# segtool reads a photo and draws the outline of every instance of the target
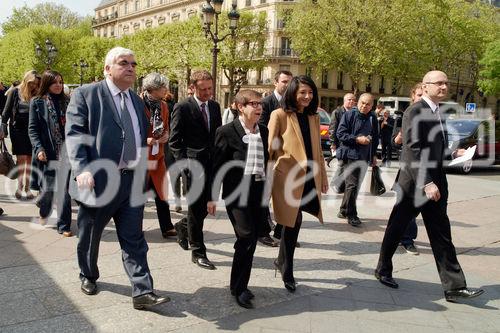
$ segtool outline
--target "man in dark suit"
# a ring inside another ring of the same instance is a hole
[[[401,190],[398,194],[398,200],[391,213],[385,233],[376,270],[374,275],[383,285],[398,289],[398,285],[392,277],[393,266],[392,258],[409,222],[421,212],[427,231],[444,292],[447,301],[453,302],[460,298],[470,298],[482,294],[484,290],[473,290],[467,288],[463,272],[458,262],[451,236],[450,223],[447,214],[448,186],[445,172],[443,168],[443,157],[447,148],[447,136],[445,130],[445,124],[439,113],[439,102],[446,98],[448,90],[448,79],[445,73],[440,71],[430,71],[423,78],[423,95],[421,100],[413,104],[404,112],[402,125],[403,137],[403,143],[401,159],[402,164],[398,180],[398,184]],[[460,156],[465,152],[461,149],[453,152],[452,157]]]
[[[201,267],[212,270],[216,268],[207,258],[203,235],[204,220],[207,215],[207,203],[209,199],[210,188],[209,188],[215,136],[215,132],[222,123],[220,105],[211,99],[213,92],[213,83],[212,76],[206,71],[196,71],[191,74],[190,84],[194,91],[194,95],[175,105],[171,116],[169,146],[176,161],[187,161],[188,169],[197,164],[203,168],[197,172],[187,169],[183,171],[186,177],[188,190],[187,196],[188,204],[187,218],[184,218],[175,225],[179,245],[186,251],[191,244],[192,254],[192,261]]]
[[[281,70],[275,73],[274,81],[275,89],[270,95],[262,99],[262,114],[259,121],[259,124],[267,127],[269,122],[271,113],[280,107],[280,102],[293,75],[290,71],[285,70]],[[271,228],[273,224],[269,210],[267,208],[266,220],[267,218],[267,227],[262,228],[258,240],[259,242],[265,245],[273,247],[276,247],[280,244],[270,236]],[[281,239],[282,227],[280,224],[276,224],[274,228],[274,238]]]
[[[331,147],[332,156],[340,146],[340,142],[337,136],[337,131],[342,117],[344,113],[351,110],[356,104],[356,96],[352,93],[346,93],[343,98],[343,104],[335,109],[332,114],[331,118],[331,122],[329,128],[329,136],[331,144],[330,149]],[[335,192],[339,193],[343,193],[345,189],[344,168],[344,164],[342,160],[338,158],[338,167],[335,173],[333,180],[333,188]],[[326,161],[329,167],[329,164],[334,157],[332,157]]]
[[[107,223],[113,218],[121,248],[123,265],[132,285],[133,306],[137,309],[147,309],[154,305],[169,301],[169,297],[160,297],[153,293],[153,282],[148,265],[147,256],[148,247],[142,229],[144,206],[142,183],[134,181],[145,177],[145,169],[139,166],[144,166],[147,153],[141,149],[146,144],[147,126],[144,110],[144,105],[139,97],[130,89],[136,78],[136,64],[134,54],[131,50],[117,47],[109,51],[106,57],[104,71],[107,78],[103,81],[78,88],[73,94],[67,109],[65,130],[68,154],[72,169],[72,174],[69,190],[71,195],[80,205],[78,216],[78,233],[79,239],[77,251],[82,292],[90,296],[97,292],[96,280],[100,277],[97,265],[100,238]]]
[[[262,106],[263,112],[258,123],[267,127],[270,119],[271,112],[279,108],[280,108],[280,102],[293,75],[290,71],[285,70],[281,70],[275,73],[274,81],[275,80],[274,84],[275,88],[272,94],[262,99]]]

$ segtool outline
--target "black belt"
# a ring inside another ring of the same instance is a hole
[[[119,169],[120,174],[124,175],[126,174],[130,174],[134,172],[136,170],[132,169],[124,168],[123,169]]]

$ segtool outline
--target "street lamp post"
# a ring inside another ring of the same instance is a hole
[[[47,53],[47,57],[45,61],[46,67],[49,71],[53,63],[57,55],[58,51],[54,44],[47,38],[45,42],[46,51]],[[35,45],[35,52],[37,57],[41,58],[43,53],[42,47],[37,43]]]
[[[79,74],[80,82],[80,86],[84,85],[83,84],[83,74],[84,68],[88,68],[90,66],[82,59],[80,59],[79,64],[75,63],[72,65],[75,71],[78,71],[78,67],[79,69],[79,73],[77,72]]]
[[[216,98],[217,65],[217,59],[219,50],[218,43],[223,41],[226,37],[230,36],[234,37],[240,15],[237,11],[235,1],[232,5],[232,10],[228,13],[230,33],[225,35],[226,36],[219,37],[218,33],[219,33],[218,29],[219,17],[222,8],[223,0],[207,0],[202,9],[203,17],[203,28],[206,37],[210,37],[213,42],[212,54],[213,58],[212,63],[213,91],[214,98]],[[213,32],[211,28],[214,24]]]

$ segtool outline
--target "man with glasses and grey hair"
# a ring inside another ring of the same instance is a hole
[[[144,202],[133,202],[132,198],[141,198],[143,187],[133,183],[134,178],[141,178],[141,170],[138,166],[145,162],[146,154],[141,153],[141,148],[145,147],[148,123],[144,111],[144,103],[131,89],[136,79],[136,63],[134,53],[130,50],[120,47],[110,49],[105,59],[104,73],[106,78],[99,82],[81,87],[74,91],[67,109],[67,122],[65,127],[67,148],[72,170],[70,185],[70,194],[80,205],[77,219],[79,240],[77,250],[82,292],[88,295],[97,294],[96,280],[100,277],[97,262],[101,235],[108,222],[113,218],[122,252],[122,261],[132,286],[133,308],[138,309],[148,309],[153,306],[169,301],[168,297],[157,296],[153,291],[153,282],[147,260],[148,247],[142,229],[143,224]]]

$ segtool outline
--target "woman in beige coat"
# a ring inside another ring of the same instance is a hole
[[[279,255],[274,263],[276,268],[280,270],[285,288],[291,292],[295,291],[296,285],[293,273],[293,258],[297,240],[302,221],[302,211],[307,212],[315,216],[323,223],[321,208],[321,192],[326,193],[328,189],[328,183],[320,141],[320,128],[319,117],[317,113],[318,101],[318,94],[316,86],[308,76],[298,76],[293,78],[289,84],[282,101],[282,108],[272,111],[269,126],[269,144],[270,160],[274,162],[272,196],[275,220],[284,227],[282,233]]]

